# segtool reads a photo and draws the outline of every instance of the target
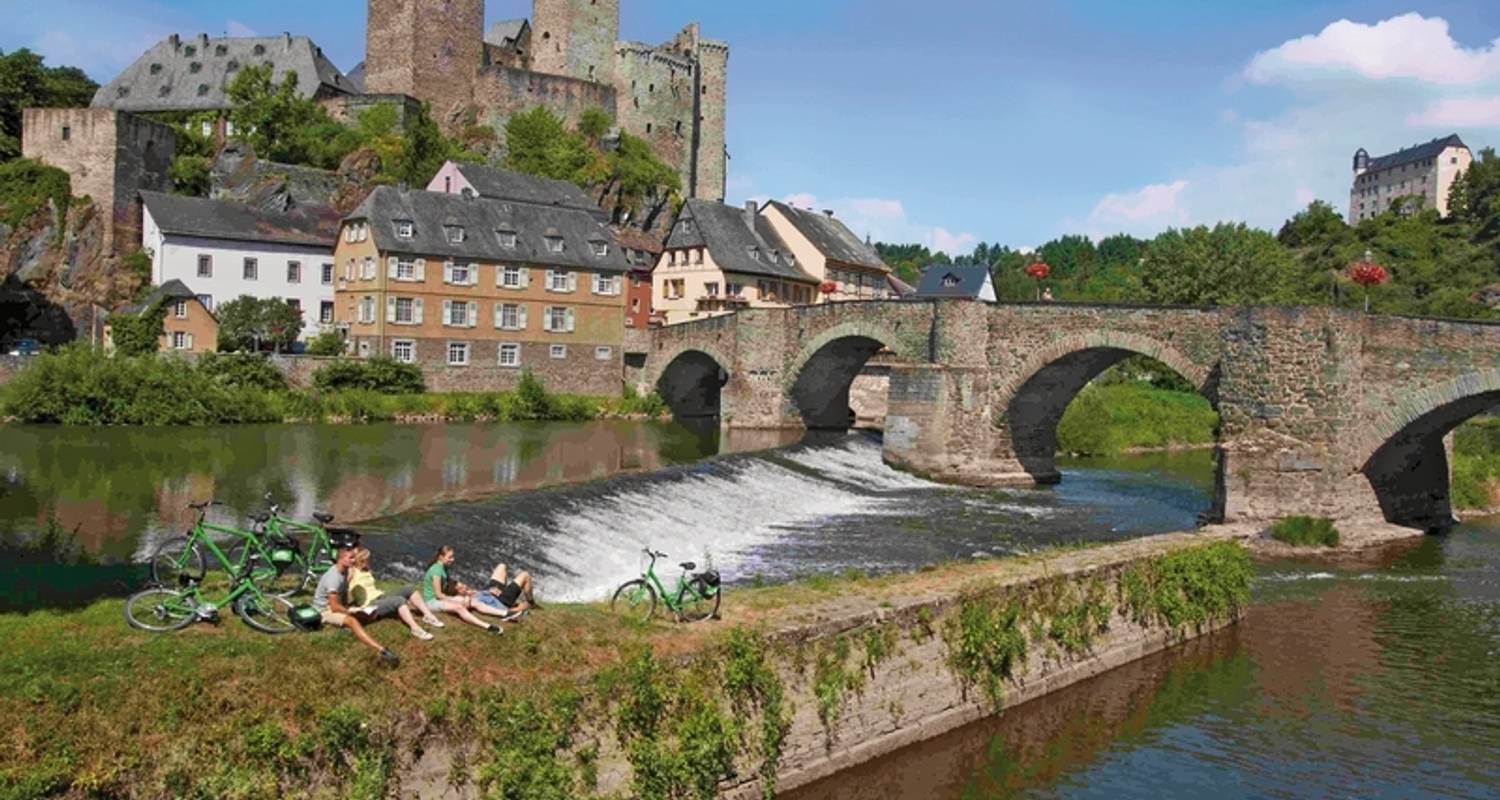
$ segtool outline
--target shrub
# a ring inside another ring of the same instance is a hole
[[[312,378],[315,388],[324,391],[339,391],[359,389],[390,394],[420,394],[426,390],[420,369],[414,365],[401,363],[387,357],[378,357],[365,360],[342,359],[330,363],[315,371]]]
[[[18,227],[38,211],[45,207],[50,198],[61,218],[66,216],[71,201],[71,185],[68,173],[60,169],[45,165],[35,160],[19,159],[8,163],[0,164],[0,210],[4,210],[0,220],[12,228]]]
[[[515,391],[516,400],[514,413],[517,420],[536,420],[551,419],[553,415],[553,399],[541,382],[528,370],[523,370]]]
[[[1340,535],[1331,519],[1302,516],[1293,516],[1278,520],[1271,527],[1270,532],[1273,539],[1295,546],[1314,546],[1333,547],[1339,545]]]
[[[123,356],[134,356],[158,352],[164,330],[165,304],[159,301],[137,314],[123,313],[113,315],[110,321],[110,334],[116,353]]]
[[[244,353],[218,354],[211,353],[199,358],[197,369],[208,379],[221,386],[232,388],[252,388],[267,391],[284,390],[287,385],[285,375],[266,358],[260,355]]]
[[[336,330],[327,330],[309,340],[305,349],[306,354],[314,356],[338,356],[344,354],[346,348],[344,336]]]

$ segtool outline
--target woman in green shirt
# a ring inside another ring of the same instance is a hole
[[[466,622],[485,629],[492,633],[498,634],[503,632],[501,628],[477,618],[469,609],[472,601],[461,584],[452,583],[448,576],[448,567],[455,561],[455,552],[451,546],[443,545],[437,552],[423,576],[421,591],[423,599],[429,608],[453,614]]]

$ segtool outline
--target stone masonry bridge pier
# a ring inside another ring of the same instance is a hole
[[[757,309],[652,331],[646,364],[634,377],[643,389],[656,388],[679,416],[717,416],[726,428],[843,428],[849,426],[848,388],[868,358],[885,350],[892,355],[884,451],[887,463],[941,481],[981,485],[1048,484],[1061,478],[1054,462],[1057,423],[1073,397],[1103,370],[1134,353],[1156,358],[1189,379],[1221,414],[1215,517],[1227,520],[1264,520],[1297,513],[1348,519],[1378,513],[1397,524],[1426,528],[1450,523],[1449,470],[1444,438],[1458,423],[1500,403],[1500,325],[1368,315],[1326,308],[1203,308],[983,303],[959,300],[837,303],[785,309]]]

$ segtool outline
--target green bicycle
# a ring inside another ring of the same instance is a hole
[[[700,573],[692,573],[698,566],[693,562],[681,562],[683,573],[679,576],[675,591],[669,593],[655,574],[655,563],[660,558],[668,558],[667,554],[645,548],[644,552],[651,559],[643,577],[622,583],[611,599],[611,612],[624,617],[649,621],[655,613],[658,597],[681,621],[696,622],[717,616],[721,598],[720,577],[717,571],[710,569]]]
[[[313,512],[314,523],[301,522],[282,515],[282,509],[273,499],[272,494],[268,493],[264,496],[269,506],[267,515],[254,517],[262,522],[266,538],[275,545],[292,549],[295,555],[286,570],[294,576],[288,580],[295,581],[294,593],[307,590],[324,573],[334,565],[335,557],[327,526],[334,521],[334,515],[324,512]],[[309,534],[311,538],[305,552],[291,533]]]
[[[295,548],[276,543],[257,532],[207,522],[205,518],[208,507],[223,505],[218,500],[191,504],[187,507],[198,511],[198,518],[186,535],[172,538],[160,543],[150,561],[152,581],[162,587],[182,587],[189,584],[202,585],[206,579],[208,563],[203,551],[208,550],[233,579],[244,577],[259,588],[278,595],[290,594],[302,585],[303,575],[292,569],[297,557]],[[213,541],[215,533],[236,540],[226,554]],[[264,517],[251,517],[258,525],[264,522]]]
[[[267,634],[283,634],[296,630],[289,613],[293,605],[289,600],[262,591],[253,575],[258,568],[256,559],[243,557],[237,562],[223,551],[210,537],[203,536],[189,548],[200,561],[198,575],[207,574],[201,563],[203,549],[207,550],[229,576],[227,594],[216,600],[205,600],[200,579],[193,576],[193,565],[179,561],[174,575],[175,585],[158,584],[130,596],[125,602],[124,615],[129,626],[149,632],[169,632],[184,628],[198,620],[217,621],[220,608],[228,607],[250,627]],[[200,512],[200,522],[195,531],[203,527],[202,516],[211,503],[190,505]]]

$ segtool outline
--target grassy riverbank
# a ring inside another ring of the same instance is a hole
[[[1250,567],[1238,545],[1183,535],[986,562],[957,564],[901,575],[810,580],[788,586],[729,590],[719,624],[625,624],[597,605],[550,605],[497,638],[451,620],[432,642],[417,642],[396,622],[372,629],[403,656],[402,666],[389,670],[341,631],[267,638],[232,620],[162,637],[127,629],[118,600],[98,602],[80,611],[0,615],[0,709],[7,735],[0,739],[0,798],[72,797],[383,797],[399,785],[475,785],[496,796],[563,800],[593,793],[603,764],[622,763],[629,769],[628,797],[708,798],[730,773],[771,775],[791,721],[790,693],[813,697],[825,726],[908,638],[942,636],[954,654],[951,669],[967,683],[1000,692],[1018,663],[1001,652],[1086,652],[1108,613],[1182,629],[1235,612],[1244,602]],[[843,618],[874,619],[930,601],[911,618],[861,626],[830,638],[775,635],[781,629]],[[1125,563],[1118,596],[1095,580],[1065,582],[1072,571]],[[1007,591],[1004,587],[1042,580],[1041,591]]]
[[[1067,408],[1058,427],[1058,447],[1061,452],[1088,455],[1112,455],[1131,450],[1208,446],[1213,444],[1219,418],[1206,398],[1196,393],[1156,387],[1145,383],[1096,384],[1085,387]]]
[[[1500,506],[1500,417],[1479,417],[1466,422],[1455,431],[1455,444],[1452,468],[1452,482],[1451,493],[1454,506],[1461,509],[1490,509]]]
[[[192,425],[303,422],[375,422],[407,419],[504,422],[534,420],[573,421],[626,416],[659,417],[666,409],[657,396],[594,397],[550,392],[527,373],[515,391],[441,394],[423,392],[420,373],[414,368],[380,360],[334,362],[314,375],[314,389],[289,388],[281,371],[263,359],[253,355],[217,355],[192,362],[167,355],[112,357],[82,345],[41,355],[0,389],[0,418],[25,423],[77,425]]]

